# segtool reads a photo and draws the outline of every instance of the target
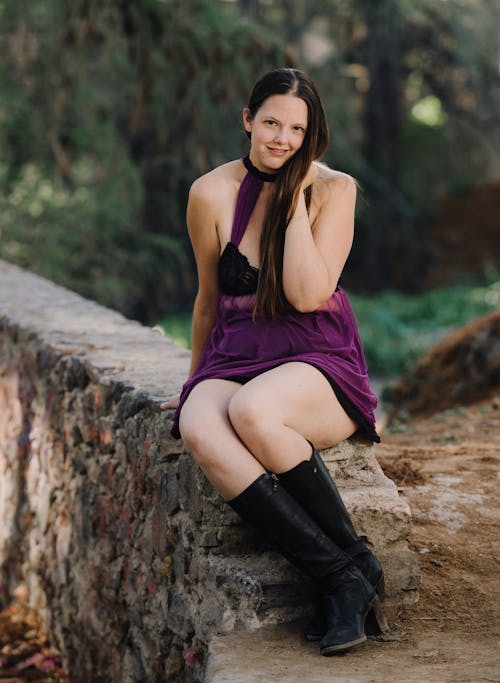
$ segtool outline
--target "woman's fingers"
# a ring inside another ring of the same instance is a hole
[[[169,409],[173,409],[177,408],[179,404],[180,396],[174,396],[167,399],[167,400],[160,404],[160,409],[163,410]]]

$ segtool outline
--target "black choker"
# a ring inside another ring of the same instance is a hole
[[[248,155],[242,159],[242,160],[248,172],[257,178],[263,181],[268,182],[274,182],[278,176],[279,172],[271,174],[263,172],[253,165]]]

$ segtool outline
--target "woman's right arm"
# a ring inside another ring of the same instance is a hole
[[[187,208],[187,226],[196,261],[198,278],[198,292],[195,300],[192,319],[192,350],[189,377],[193,374],[198,364],[206,341],[215,323],[215,316],[217,300],[219,295],[218,278],[218,265],[220,254],[220,244],[217,231],[216,209],[218,205],[218,189],[210,176],[203,176],[194,182],[190,190]],[[173,396],[159,405],[162,410],[176,408],[179,403],[179,396]]]
[[[218,265],[220,254],[220,245],[217,229],[216,209],[217,205],[217,192],[213,180],[210,176],[203,176],[193,183],[190,191],[187,209],[187,226],[196,261],[198,280],[198,291],[194,305],[192,323],[192,352],[189,376],[193,374],[199,362],[201,354],[207,339],[215,323],[215,316],[217,300],[219,295],[218,278]]]

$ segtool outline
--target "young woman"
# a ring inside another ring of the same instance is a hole
[[[242,118],[250,141],[249,155],[218,167],[193,183],[188,201],[187,222],[198,270],[199,288],[194,307],[191,371],[179,397],[164,402],[162,409],[176,407],[172,435],[182,438],[206,476],[238,514],[272,540],[288,559],[316,581],[319,594],[318,613],[306,637],[319,640],[321,653],[327,655],[343,651],[365,640],[365,619],[370,612],[384,626],[377,595],[383,587],[383,571],[378,561],[358,537],[336,487],[316,450],[336,444],[359,430],[376,442],[373,411],[377,401],[370,389],[362,347],[351,307],[338,282],[352,244],[356,190],[354,179],[317,162],[328,146],[328,129],[324,110],[314,84],[304,73],[293,69],[276,69],[257,81]]]

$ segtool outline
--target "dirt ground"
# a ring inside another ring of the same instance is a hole
[[[500,681],[500,399],[494,398],[468,407],[456,407],[431,416],[394,424],[384,431],[378,459],[386,474],[395,480],[412,510],[413,518],[412,547],[419,554],[422,576],[419,603],[403,610],[392,625],[401,639],[398,646],[401,671],[414,670],[416,661],[427,665],[424,680],[467,682]],[[389,672],[378,680],[402,680]]]

